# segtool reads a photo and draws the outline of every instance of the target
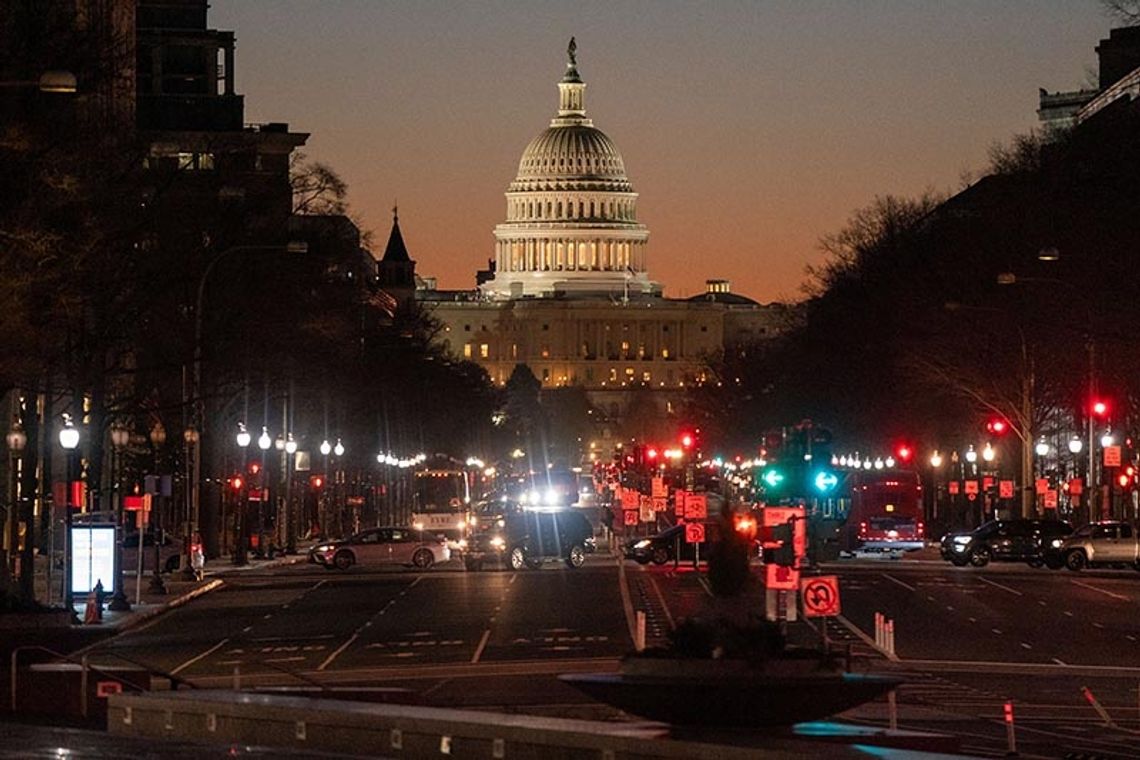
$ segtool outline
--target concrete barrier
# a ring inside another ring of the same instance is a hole
[[[533,758],[537,760],[688,758],[695,760],[734,760],[762,756],[767,760],[816,757],[822,752],[833,758],[867,758],[866,750],[835,743],[835,735],[818,741],[789,733],[734,736],[731,744],[706,738],[675,738],[668,727],[657,723],[619,723],[549,718],[391,704],[374,704],[239,692],[194,690],[179,692],[112,695],[108,704],[108,729],[112,734],[180,741],[222,743],[388,757]],[[847,743],[872,744],[873,731],[863,730]],[[924,757],[920,751],[907,757]]]

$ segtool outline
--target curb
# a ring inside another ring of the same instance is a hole
[[[177,608],[198,597],[215,590],[224,585],[224,581],[218,577],[173,599],[168,602],[140,612],[136,614],[115,629],[115,635],[131,630],[159,615],[169,610]]]

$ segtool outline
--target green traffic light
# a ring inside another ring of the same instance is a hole
[[[775,488],[779,486],[785,479],[783,474],[777,470],[771,469],[763,474],[762,478],[769,487]]]
[[[824,492],[829,491],[837,485],[838,479],[834,473],[827,471],[822,471],[817,473],[814,479],[814,484],[817,490]]]

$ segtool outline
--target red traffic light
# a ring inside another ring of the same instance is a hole
[[[1108,405],[1105,401],[1097,399],[1093,401],[1091,405],[1091,410],[1094,415],[1100,417],[1106,417],[1108,410]]]
[[[658,452],[656,448],[650,447],[646,449],[645,454],[646,459],[650,460],[654,460],[658,457]]]
[[[896,450],[897,457],[902,462],[909,462],[913,454],[913,450],[907,445],[904,444],[899,446]]]
[[[323,478],[320,476],[312,476],[310,479],[310,485],[315,489],[319,489],[323,487]]]
[[[240,491],[244,487],[244,482],[241,476],[234,476],[230,482],[231,488],[236,491]]]
[[[995,435],[1003,435],[1009,430],[1009,424],[1005,419],[999,418],[994,418],[986,422],[986,427],[987,431]]]
[[[249,465],[249,472],[254,475],[259,474],[261,467],[260,463],[256,462],[251,462]]]
[[[694,438],[690,433],[686,433],[681,436],[681,441],[682,447],[687,449],[692,447],[694,443]]]
[[[1122,488],[1126,488],[1130,485],[1131,481],[1131,476],[1124,473],[1122,473],[1117,476],[1117,481],[1118,485]]]

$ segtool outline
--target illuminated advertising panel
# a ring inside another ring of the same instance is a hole
[[[104,593],[110,594],[114,593],[115,527],[111,525],[85,525],[71,527],[72,591],[76,595],[89,593],[101,579]]]

